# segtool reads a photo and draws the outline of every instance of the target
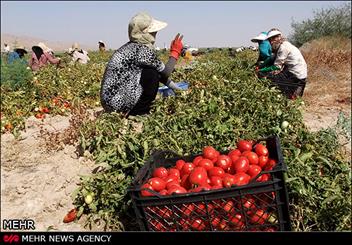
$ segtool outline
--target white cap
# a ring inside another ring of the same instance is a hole
[[[261,32],[259,35],[251,39],[252,42],[256,42],[266,40],[267,38],[267,33],[265,32]]]
[[[147,30],[147,32],[151,33],[159,31],[164,28],[168,25],[166,22],[160,21],[153,18],[152,21]]]
[[[279,35],[283,35],[282,34],[280,31],[274,30],[272,31],[270,31],[267,36],[267,40],[268,39],[275,36]]]

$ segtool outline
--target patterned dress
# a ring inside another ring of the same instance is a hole
[[[145,45],[133,42],[128,42],[117,50],[115,51],[107,65],[103,78],[101,86],[101,102],[104,109],[120,112],[127,112],[133,108],[137,103],[143,91],[140,81],[141,75],[143,68],[154,68],[159,72],[163,71],[165,67],[164,63],[159,60],[155,52]]]

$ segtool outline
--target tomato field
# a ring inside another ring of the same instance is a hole
[[[257,53],[249,50],[241,53],[234,57],[229,57],[228,50],[217,49],[209,51],[190,62],[181,59],[170,79],[177,81],[188,81],[189,87],[188,91],[176,92],[176,96],[157,98],[150,115],[130,117],[127,121],[120,113],[102,113],[93,118],[89,117],[87,110],[100,107],[100,82],[111,53],[101,54],[97,52],[91,52],[91,61],[86,65],[64,65],[59,68],[50,66],[34,74],[18,63],[12,67],[1,62],[1,133],[12,133],[16,136],[24,127],[25,119],[33,115],[39,120],[44,120],[46,115],[71,115],[70,128],[60,137],[48,133],[43,135],[50,150],[56,150],[61,143],[75,145],[80,156],[91,155],[97,166],[97,171],[88,176],[82,177],[80,185],[72,194],[77,212],[74,212],[77,220],[84,216],[88,227],[98,220],[104,221],[106,230],[137,230],[130,198],[127,194],[127,190],[136,174],[156,149],[173,151],[180,155],[189,155],[200,154],[205,146],[212,146],[218,151],[223,152],[236,147],[237,142],[241,140],[259,139],[274,135],[280,138],[284,160],[288,168],[285,178],[288,190],[290,214],[293,231],[320,231],[351,230],[351,199],[346,197],[351,197],[351,164],[341,153],[337,130],[333,128],[324,129],[317,132],[309,132],[302,120],[302,109],[305,99],[288,100],[277,88],[269,86],[269,81],[257,79],[251,66],[256,60]],[[265,156],[265,150],[259,148],[257,154]],[[165,62],[167,55],[161,52],[160,56]]]

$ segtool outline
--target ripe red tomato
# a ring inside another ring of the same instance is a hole
[[[194,204],[183,204],[184,206],[180,209],[182,210],[182,214],[188,216],[194,211]]]
[[[172,188],[172,186],[180,186],[180,183],[177,181],[174,180],[169,182],[166,184],[166,189],[168,190]]]
[[[234,175],[234,184],[240,186],[248,184],[250,180],[250,176],[243,172],[239,172]]]
[[[203,148],[203,157],[211,160],[212,159],[216,157],[217,156],[217,152],[216,149],[211,146],[207,146]]]
[[[187,193],[186,189],[180,186],[172,186],[174,187],[170,187],[172,188],[168,190],[168,194],[171,195],[174,193],[177,194],[182,194]]]
[[[234,163],[236,160],[237,162],[237,160],[240,156],[236,154],[229,155],[230,158],[232,163]]]
[[[202,156],[198,156],[194,158],[193,161],[194,166],[198,166],[199,161],[203,159],[203,157]]]
[[[189,175],[183,175],[181,179],[180,185],[186,189],[187,190],[191,189],[192,187],[192,186],[189,180]]]
[[[177,178],[177,177],[173,175],[168,175],[170,176],[167,176],[164,180],[166,184],[173,181],[179,182],[179,178]]]
[[[180,172],[183,166],[186,162],[183,160],[181,159],[176,161],[176,165],[175,168],[179,170]]]
[[[201,167],[206,168],[204,169],[208,170],[214,167],[214,165],[212,161],[208,159],[202,159],[198,162],[198,166]]]
[[[63,220],[64,223],[68,223],[74,221],[76,219],[77,213],[77,209],[75,208],[73,209],[71,209],[65,216]]]
[[[220,223],[220,221],[221,221],[219,217],[213,217],[211,220],[212,227],[215,229],[217,228]]]
[[[144,189],[148,189],[153,190],[152,186],[150,184],[146,183],[141,186],[142,191],[141,189],[141,195],[144,196],[153,196],[155,195],[151,192],[147,190],[142,190]]]
[[[270,178],[270,174],[262,174],[262,175],[258,177],[256,181],[259,182],[265,182],[269,180]]]
[[[269,152],[267,148],[265,148],[267,147],[261,144],[257,144],[255,147],[255,151],[258,156],[268,156]]]
[[[220,167],[214,167],[208,170],[208,176],[210,177],[214,176],[223,177],[225,173],[224,169]]]
[[[230,174],[225,174],[222,180],[222,183],[224,187],[228,188],[235,184],[235,176]]]
[[[243,157],[239,157],[232,165],[233,170],[237,173],[244,172],[242,173],[246,173],[248,171],[249,167],[249,160],[245,157],[241,156]]]
[[[269,159],[265,167],[264,166],[264,170],[269,171],[271,170],[276,166],[277,162],[277,161],[273,159]]]
[[[252,149],[252,143],[250,141],[244,140],[240,140],[237,144],[237,148],[242,152],[247,151],[251,151]]]
[[[153,172],[152,176],[155,177],[157,177],[163,179],[167,177],[168,176],[168,172],[166,168],[164,167],[158,167],[160,168],[156,168]]]
[[[249,196],[250,197],[245,197],[241,199],[241,203],[239,204],[239,208],[242,208],[243,207],[245,211],[251,211],[256,209],[256,207],[254,198],[253,198]]]
[[[168,190],[164,189],[160,191],[159,194],[165,196],[163,195],[167,195],[167,191]]]
[[[237,230],[243,229],[245,225],[244,224],[244,219],[240,213],[236,213],[233,217],[230,218],[230,224],[232,224],[235,228]]]
[[[188,163],[185,163],[181,170],[181,175],[190,174],[191,172],[194,168],[194,167],[193,163],[192,163],[186,162]]]
[[[264,210],[260,209],[257,210],[253,213],[252,214],[250,218],[250,222],[253,224],[258,224],[263,225],[266,221],[268,219],[268,215]]]
[[[199,218],[195,219],[192,223],[191,221],[191,227],[196,230],[201,231],[205,229],[206,227],[206,226],[203,220]]]
[[[150,179],[149,178],[148,183],[151,185],[152,189],[158,192],[162,190],[163,188],[164,190],[166,186],[166,182],[162,179],[157,177],[155,177]]]
[[[180,171],[178,169],[174,168],[170,168],[168,172],[168,175],[171,176],[172,175],[178,177],[176,178],[180,178]]]
[[[235,149],[231,150],[228,154],[229,157],[234,156],[241,156],[241,151],[238,149]]]
[[[261,168],[265,168],[264,167],[267,163],[269,159],[268,156],[260,156],[259,159],[258,164]]]
[[[196,185],[199,186],[205,184],[207,180],[207,172],[205,168],[201,167],[195,167],[191,172],[189,176],[189,180],[192,185]]]
[[[229,201],[228,201],[224,204],[223,209],[225,212],[229,214],[229,213],[233,213],[234,211],[234,204],[231,200]]]
[[[260,166],[258,165],[250,165],[248,170],[247,173],[248,174],[251,176],[251,180],[254,179],[255,179],[255,178],[262,170]]]
[[[217,166],[225,170],[227,170],[230,166],[231,168],[232,161],[230,157],[226,155],[220,155],[217,160],[215,164]]]
[[[219,230],[228,231],[230,229],[229,224],[229,223],[226,219],[222,219],[219,224],[219,226],[218,224]]]
[[[256,165],[258,164],[259,160],[258,155],[254,152],[250,151],[246,151],[246,153],[241,155],[246,156],[249,161],[249,164]]]

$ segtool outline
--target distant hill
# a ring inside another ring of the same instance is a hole
[[[66,50],[73,45],[71,44],[73,43],[66,42],[52,41],[37,37],[23,36],[14,35],[5,33],[1,33],[1,51],[3,51],[4,43],[6,43],[10,45],[11,51],[16,43],[23,46],[28,50],[26,51],[30,51],[32,46],[37,44],[40,42],[44,42],[48,47],[52,49],[56,52],[58,52]],[[98,50],[98,46],[94,47],[80,43],[79,43],[81,47],[82,48],[86,50]]]

